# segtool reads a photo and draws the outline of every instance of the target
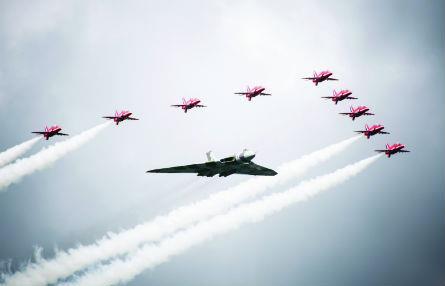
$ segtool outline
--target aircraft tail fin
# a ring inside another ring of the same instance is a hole
[[[389,149],[389,144],[386,144],[386,148]]]
[[[369,128],[368,124],[365,124],[365,130],[369,130]]]
[[[207,161],[210,162],[214,162],[215,160],[213,156],[213,152],[211,150],[207,152],[206,151]]]

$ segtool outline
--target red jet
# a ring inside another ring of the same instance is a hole
[[[389,159],[393,154],[400,153],[411,152],[407,150],[403,150],[405,147],[405,145],[398,143],[392,145],[386,144],[386,149],[384,150],[374,150],[377,152],[384,152]]]
[[[116,111],[114,116],[104,116],[101,118],[112,119],[116,124],[117,125],[121,122],[125,120],[139,120],[139,119],[131,117],[132,113],[128,111],[122,111],[120,112]]]
[[[337,105],[338,101],[341,101],[345,99],[358,99],[355,97],[351,97],[352,93],[350,90],[341,90],[341,91],[337,93],[335,89],[333,92],[333,96],[323,97],[321,98],[332,99]]]
[[[200,100],[196,98],[192,98],[188,100],[185,100],[185,98],[183,98],[183,104],[173,105],[170,106],[175,107],[179,107],[185,111],[183,112],[187,113],[188,110],[193,108],[196,107],[208,107],[204,105],[200,105],[201,100]]]
[[[369,108],[365,106],[359,106],[356,108],[354,109],[351,105],[350,110],[352,112],[342,113],[338,113],[342,115],[347,115],[353,119],[351,120],[355,120],[356,117],[359,117],[363,115],[376,115],[372,113],[367,112],[369,111]]]
[[[56,135],[63,136],[69,136],[69,134],[61,133],[62,128],[57,125],[55,125],[48,128],[47,126],[46,126],[44,131],[37,131],[31,132],[31,133],[43,135],[46,140],[47,140],[51,137]]]
[[[258,96],[270,96],[272,95],[268,93],[264,93],[265,88],[260,86],[256,86],[251,89],[248,86],[246,92],[236,92],[235,94],[241,95],[245,95],[249,102],[252,98]]]
[[[329,80],[333,81],[334,80],[339,80],[331,77],[333,74],[333,73],[327,70],[328,71],[323,71],[318,74],[314,71],[314,73],[313,77],[309,77],[303,78],[302,79],[310,80],[317,86],[319,82],[320,83],[327,80],[329,81]]]
[[[383,132],[384,126],[379,124],[375,125],[372,125],[370,128],[367,123],[365,126],[365,130],[357,131],[354,132],[359,133],[363,133],[369,140],[370,136],[372,136],[378,134],[391,134],[388,132]]]

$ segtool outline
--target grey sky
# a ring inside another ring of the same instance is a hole
[[[129,227],[188,202],[201,198],[244,180],[242,176],[204,180],[187,175],[147,175],[144,170],[176,164],[203,161],[209,148],[221,156],[241,151],[245,147],[258,151],[256,162],[272,167],[351,136],[366,123],[383,123],[391,134],[359,142],[348,152],[310,173],[307,177],[325,173],[368,156],[376,149],[397,141],[407,144],[412,153],[381,160],[364,173],[336,190],[274,216],[259,224],[248,226],[195,248],[152,271],[140,275],[131,285],[358,285],[441,285],[445,282],[444,159],[445,109],[444,62],[444,1],[157,1],[0,1],[0,103],[1,151],[29,139],[32,131],[50,124],[60,124],[69,134],[76,134],[101,122],[100,116],[113,113],[117,109],[129,109],[142,120],[107,129],[94,140],[48,169],[28,177],[0,195],[0,260],[13,259],[13,267],[30,258],[35,244],[44,247],[44,255],[51,256],[54,245],[64,249],[79,243],[92,242],[107,232]],[[352,121],[336,114],[349,109],[349,102],[335,105],[318,97],[331,94],[333,88],[350,88],[359,99],[351,104],[367,104],[378,116]],[[273,93],[273,97],[255,98],[251,103],[232,94],[248,85],[263,84]],[[169,107],[183,97],[200,97],[209,108],[184,114]],[[326,68],[332,70],[341,81],[315,86],[298,78]],[[180,191],[191,184],[197,187],[185,192]],[[40,143],[31,153],[50,143]]]

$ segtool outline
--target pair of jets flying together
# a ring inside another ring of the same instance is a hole
[[[329,71],[323,71],[318,74],[314,71],[313,77],[302,78],[306,80],[311,80],[317,87],[319,83],[325,81],[337,81],[338,79],[332,77],[333,73]],[[365,115],[376,115],[369,112],[371,110],[366,106],[359,106],[355,108],[351,106],[350,108],[350,112],[339,113],[339,114],[348,116],[354,121],[358,117]],[[370,128],[366,123],[365,130],[354,131],[358,133],[363,133],[368,140],[372,136],[378,134],[390,134],[383,131],[384,127],[382,124],[372,125]],[[392,145],[386,143],[386,149],[382,150],[374,150],[377,152],[384,152],[389,159],[393,154],[407,152],[411,152],[407,150],[404,150],[405,146],[404,144],[397,143]],[[349,90],[342,90],[338,93],[335,89],[332,96],[321,97],[323,98],[330,99],[336,104],[340,101],[347,99],[359,99],[356,97],[352,97],[352,92]]]
[[[244,95],[250,102],[254,97],[259,96],[271,96],[271,94],[269,93],[265,93],[265,88],[261,86],[256,86],[252,88],[248,86],[246,91],[244,92],[237,92],[234,94],[240,95]],[[181,104],[175,104],[170,106],[175,107],[181,108],[186,114],[188,110],[198,107],[207,107],[207,106],[200,104],[201,100],[197,98],[192,98],[188,100],[187,101],[184,97],[183,99],[183,103]]]
[[[46,126],[43,131],[34,131],[30,133],[43,135],[46,141],[47,140],[52,137],[55,136],[69,136],[69,134],[64,133],[60,132],[63,130],[62,129],[59,125],[55,125],[53,126],[49,126],[51,127]],[[112,119],[115,123],[116,125],[125,120],[139,120],[139,119],[131,117],[132,113],[128,111],[122,111],[120,112],[116,111],[114,116],[105,116],[101,118]]]

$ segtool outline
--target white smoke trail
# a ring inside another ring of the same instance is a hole
[[[246,203],[228,212],[199,223],[189,228],[163,240],[158,244],[151,243],[147,244],[125,259],[114,259],[111,263],[94,268],[86,272],[77,280],[67,285],[97,286],[112,285],[128,282],[143,271],[168,261],[171,257],[180,254],[193,246],[208,240],[215,236],[238,228],[244,224],[260,222],[266,217],[278,212],[298,202],[304,201],[321,192],[327,190],[344,182],[363,171],[382,155],[378,154],[327,174],[303,182],[297,186],[281,193],[276,193],[269,195],[250,203]]]
[[[25,153],[39,141],[41,137],[36,137],[32,139],[31,139],[20,144],[10,148],[0,154],[0,167],[1,167],[13,161]]]
[[[111,123],[107,122],[90,129],[62,142],[59,142],[27,158],[21,159],[14,163],[6,166],[0,170],[0,191],[3,190],[11,184],[19,181],[23,177],[33,173],[36,171],[41,170],[47,167],[70,152],[74,151],[93,138],[102,130]]]
[[[310,168],[313,167],[339,153],[358,140],[361,136],[355,136],[346,140],[342,141],[283,165],[278,171],[278,175],[271,177],[259,177],[248,180],[227,190],[213,194],[206,199],[178,208],[163,216],[158,216],[154,220],[138,225],[131,229],[116,234],[110,233],[94,244],[84,246],[80,245],[76,248],[58,252],[52,260],[40,259],[35,263],[31,263],[24,269],[4,278],[7,285],[44,285],[54,283],[60,279],[68,276],[94,263],[136,250],[141,243],[159,240],[163,237],[200,221],[221,213],[233,206],[262,193],[273,187],[286,182],[301,175]]]

